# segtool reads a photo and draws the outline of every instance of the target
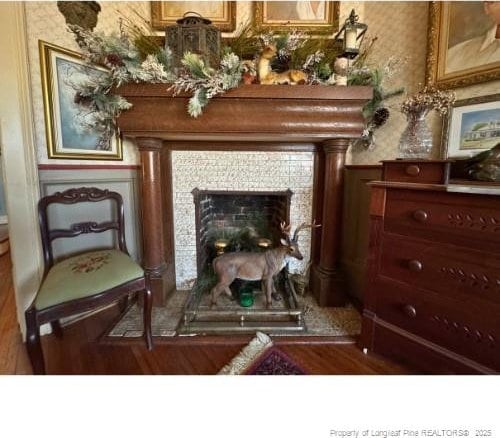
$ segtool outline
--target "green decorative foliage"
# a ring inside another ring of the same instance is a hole
[[[205,64],[202,58],[196,54],[186,52],[181,62],[187,70],[177,78],[172,87],[175,93],[184,92],[190,92],[194,95],[189,99],[188,111],[191,116],[195,118],[202,114],[203,109],[208,103],[210,99],[230,89],[238,87],[241,81],[243,66],[238,56],[230,52],[225,54],[221,60],[219,69],[215,70]]]
[[[370,64],[370,55],[378,38],[374,37],[363,45],[358,56],[348,74],[348,86],[371,86],[373,89],[373,97],[371,101],[367,103],[363,109],[363,113],[365,120],[365,129],[362,137],[354,142],[355,146],[361,146],[364,148],[371,149],[375,146],[374,139],[374,131],[386,123],[389,117],[389,110],[384,106],[387,100],[395,96],[403,94],[405,90],[404,87],[388,88],[386,87],[397,74],[405,63],[407,59],[400,59],[392,56],[388,58],[384,64],[374,66]]]
[[[75,36],[85,60],[90,64],[102,65],[107,68],[107,72],[99,76],[89,78],[74,84],[76,94],[75,101],[83,107],[77,122],[83,130],[93,129],[101,133],[103,144],[107,144],[110,136],[114,135],[116,118],[124,111],[130,108],[131,104],[111,91],[127,83],[166,83],[176,93],[186,92],[191,95],[186,111],[193,117],[199,117],[212,98],[238,86],[242,83],[243,72],[255,72],[256,61],[263,48],[271,44],[276,46],[277,54],[272,66],[277,71],[293,68],[308,72],[308,84],[330,85],[333,64],[340,51],[338,45],[334,40],[323,38],[312,39],[300,32],[292,29],[284,33],[274,33],[256,28],[250,24],[245,25],[236,37],[228,41],[222,52],[222,59],[219,66],[210,66],[197,54],[188,52],[184,54],[181,68],[173,68],[171,49],[163,47],[163,43],[155,37],[149,23],[138,16],[134,22],[124,17],[120,18],[120,32],[107,35],[101,32],[93,32],[74,25],[68,26]],[[369,85],[374,87],[374,99],[363,109],[368,125],[382,101],[402,90],[385,91],[382,85],[384,70],[379,68],[371,69],[364,65],[375,39],[373,39],[367,50],[361,53],[349,76],[349,85]],[[386,119],[385,115],[378,120]]]

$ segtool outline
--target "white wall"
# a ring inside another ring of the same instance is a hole
[[[0,128],[6,186],[6,198],[10,221],[9,229],[10,233],[11,255],[13,263],[13,278],[19,322],[24,330],[24,309],[28,307],[38,286],[42,270],[40,243],[37,224],[36,205],[38,198],[38,180],[34,142],[33,137],[30,101],[29,77],[27,69],[27,56],[23,7],[22,3],[0,2],[0,59],[2,59],[2,67],[0,71]]]
[[[0,160],[0,224],[4,223],[7,219],[7,214],[5,197],[4,190],[4,179],[3,164],[1,158]]]

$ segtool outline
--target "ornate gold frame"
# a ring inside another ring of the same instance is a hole
[[[332,34],[338,31],[339,25],[339,13],[340,9],[338,1],[327,1],[328,10],[327,12],[328,24],[311,24],[311,22],[304,22],[304,24],[292,23],[294,24],[268,24],[264,23],[264,1],[258,1],[254,3],[254,23],[259,28],[266,28],[278,31],[289,31],[291,27],[308,33],[311,35],[325,35]]]
[[[176,20],[170,20],[162,18],[162,8],[168,4],[168,1],[151,1],[151,23],[153,28],[159,30],[165,30],[165,26],[176,24]],[[226,1],[228,9],[228,17],[227,21],[221,22],[213,21],[212,25],[214,25],[224,32],[233,32],[236,28],[236,1]],[[210,17],[203,17],[211,20],[213,19]],[[181,16],[176,18],[182,18]]]
[[[449,2],[434,1],[430,3],[429,14],[429,19],[428,42],[426,70],[426,83],[429,85],[435,85],[440,88],[456,88],[493,80],[500,78],[500,63],[486,69],[480,69],[468,70],[452,74],[445,76],[440,73],[440,63],[444,61],[439,57],[443,55],[443,48],[440,46],[442,37],[444,16],[443,18],[444,8]]]
[[[57,116],[54,104],[54,96],[55,76],[52,69],[51,56],[52,53],[58,53],[73,58],[75,63],[82,63],[82,57],[79,53],[39,40],[40,70],[41,70],[42,90],[43,101],[48,158],[55,159],[105,160],[123,160],[123,146],[118,130],[115,137],[116,147],[116,153],[107,154],[87,152],[61,152],[57,147],[58,138],[57,140],[56,130],[57,122],[55,118]]]

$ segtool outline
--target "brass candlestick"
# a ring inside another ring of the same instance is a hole
[[[222,239],[217,239],[214,244],[215,249],[216,247],[217,254],[218,256],[224,254],[225,249],[228,245],[229,244],[229,240],[227,239]]]
[[[261,238],[257,239],[257,245],[262,248],[266,249],[271,247],[272,243],[273,242],[269,239],[265,238]]]

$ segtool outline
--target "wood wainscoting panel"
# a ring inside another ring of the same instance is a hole
[[[381,179],[382,167],[374,164],[374,166],[346,166],[345,170],[342,235],[341,265],[346,276],[349,294],[353,297],[362,302],[363,298],[364,281],[368,249],[369,227],[370,189],[367,185],[368,182]]]

